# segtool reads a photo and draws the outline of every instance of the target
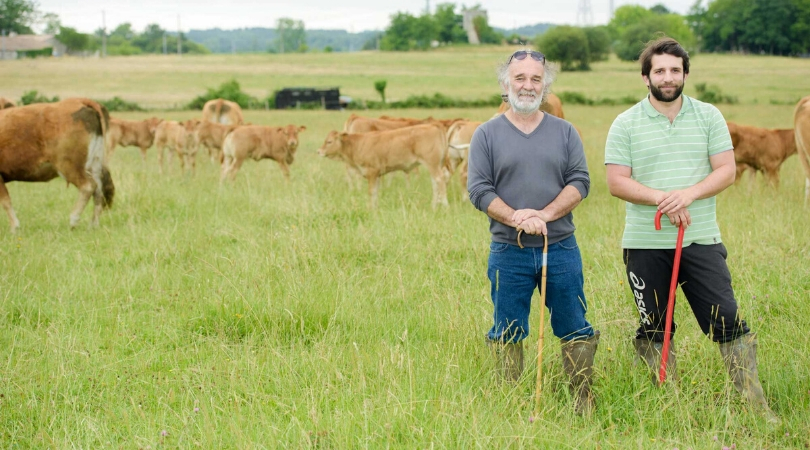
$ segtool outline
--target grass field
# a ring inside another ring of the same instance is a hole
[[[179,108],[207,90],[235,78],[245,91],[261,99],[277,89],[299,86],[338,86],[342,94],[362,99],[380,99],[374,88],[374,80],[387,79],[387,100],[399,100],[413,94],[432,94],[436,92],[465,99],[483,99],[499,92],[494,73],[495,66],[510,53],[511,48],[483,46],[479,49],[443,49],[431,52],[377,52],[182,56],[171,55],[98,58],[74,58],[0,61],[0,96],[18,100],[25,91],[36,89],[49,96],[57,95],[62,98],[81,96],[104,100],[117,96],[152,109]],[[806,59],[760,56],[697,54],[692,57],[691,81],[687,83],[686,94],[692,94],[695,82],[720,86],[723,92],[737,96],[743,104],[795,103],[805,95],[810,66]],[[590,98],[620,98],[628,95],[643,96],[646,92],[636,64],[612,60],[595,64],[592,72],[565,73],[556,84],[556,91],[578,91]]]
[[[800,449],[810,447],[810,387],[808,377],[810,339],[803,331],[810,313],[810,210],[802,208],[804,179],[797,157],[784,163],[780,190],[769,189],[758,179],[751,192],[740,184],[718,196],[718,217],[742,314],[760,338],[759,373],[781,426],[767,426],[740,401],[725,373],[717,347],[702,335],[684,300],[676,310],[679,384],[656,390],[633,360],[632,341],[637,317],[620,258],[624,205],[607,192],[602,161],[605,137],[612,120],[624,107],[565,106],[566,117],[582,129],[592,180],[591,194],[574,212],[584,262],[590,321],[603,333],[596,361],[597,412],[588,419],[572,414],[556,342],[546,326],[542,412],[532,424],[535,363],[516,387],[493,384],[493,365],[483,340],[492,312],[486,270],[489,236],[486,217],[461,198],[457,177],[450,180],[450,207],[432,211],[430,181],[424,170],[409,183],[398,173],[386,178],[376,211],[369,210],[366,189],[349,190],[342,165],[316,156],[327,131],[341,127],[349,112],[295,111],[248,111],[245,120],[258,124],[306,124],[288,184],[273,161],[246,162],[233,185],[220,186],[218,168],[203,158],[193,178],[174,166],[168,176],[158,177],[154,148],[142,164],[137,148],[118,149],[110,163],[117,191],[114,208],[102,215],[100,228],[89,228],[87,210],[78,229],[68,230],[68,214],[78,192],[62,182],[8,184],[22,228],[15,236],[0,226],[0,448],[346,448],[675,449]],[[285,85],[338,85],[349,95],[373,99],[373,79],[389,79],[389,97],[438,92],[475,99],[496,87],[492,67],[509,49],[492,49],[400,54],[383,53],[183,57],[145,57],[74,60],[0,61],[0,95],[17,99],[23,90],[37,89],[50,95],[116,96],[168,108],[234,76],[255,96]],[[696,55],[690,81],[717,84],[743,103],[719,106],[729,120],[766,127],[792,127],[792,105],[770,105],[770,100],[788,101],[805,95],[810,65],[787,58]],[[611,61],[586,74],[560,74],[558,89],[608,97],[645,93],[634,65]],[[489,118],[491,109],[381,111],[390,115]],[[186,120],[196,111],[122,114],[122,118],[161,117]],[[535,307],[529,354],[537,343]]]

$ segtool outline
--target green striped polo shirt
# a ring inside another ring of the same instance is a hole
[[[723,116],[715,106],[683,95],[683,106],[673,122],[656,110],[646,98],[618,116],[610,127],[605,150],[605,164],[616,164],[632,167],[632,179],[646,186],[658,190],[669,191],[687,188],[703,180],[712,170],[709,157],[733,148],[729,132]],[[671,225],[666,216],[661,217],[662,230],[656,231],[653,223],[657,206],[639,205],[627,202],[625,227],[621,247],[628,249],[664,249],[676,247],[677,228]],[[722,242],[716,219],[716,197],[694,201],[688,208],[693,223],[685,231],[683,247],[695,243],[708,245]]]

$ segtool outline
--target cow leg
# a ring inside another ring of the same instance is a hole
[[[9,218],[10,225],[10,229],[11,233],[15,233],[18,228],[20,224],[13,209],[9,193],[3,180],[0,177],[0,203],[5,210]]]
[[[240,159],[232,157],[230,165],[225,170],[224,174],[229,181],[234,181],[235,177],[244,161],[244,159]]]
[[[164,172],[164,160],[165,146],[160,146],[157,148],[158,152],[159,172],[162,176]]]
[[[289,166],[283,161],[282,161],[278,163],[283,174],[285,181],[289,182],[290,180],[290,175]]]
[[[227,177],[230,167],[233,163],[233,158],[227,155],[224,155],[221,165],[221,170],[220,185],[224,182]]]
[[[139,146],[142,159],[142,162],[146,163],[146,155],[148,147],[140,147]]]
[[[808,154],[809,148],[807,148],[807,139],[803,139],[805,145],[797,145],[798,154],[801,164],[804,168],[806,180],[805,187],[805,192],[804,207],[808,207],[808,202],[810,198],[810,154]],[[797,136],[797,143],[799,142],[799,138]]]
[[[447,206],[448,204],[446,189],[446,180],[441,166],[430,170],[431,174],[433,189],[433,202],[432,204],[434,208],[439,204]]]
[[[779,188],[779,168],[773,169],[775,168],[765,168],[765,174],[769,184],[772,188],[777,189]]]
[[[377,205],[377,198],[380,186],[380,179],[379,175],[375,172],[371,172],[366,174],[368,182],[368,186],[370,198],[370,205],[372,209],[376,209]]]
[[[95,191],[95,187],[91,181],[88,180],[79,186],[79,197],[70,215],[70,227],[73,228],[78,225],[81,214]]]
[[[361,175],[357,169],[346,163],[346,177],[350,190],[353,190],[357,188],[356,180]]]

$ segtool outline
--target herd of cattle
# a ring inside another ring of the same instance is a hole
[[[19,226],[5,183],[12,181],[47,181],[60,176],[79,189],[79,197],[70,215],[70,225],[75,227],[91,196],[94,202],[93,224],[97,224],[102,208],[111,207],[115,189],[105,162],[118,145],[139,147],[144,160],[148,149],[154,146],[158,150],[159,171],[163,173],[164,154],[168,151],[169,161],[177,154],[181,167],[194,171],[197,153],[202,150],[221,165],[221,181],[233,180],[245,159],[272,159],[278,163],[286,180],[298,145],[298,135],[306,127],[293,125],[279,127],[245,124],[239,104],[222,99],[212,100],[203,107],[202,118],[180,122],[155,118],[139,121],[130,121],[111,118],[104,107],[89,99],[68,99],[61,102],[14,107],[13,103],[0,96],[0,201],[8,216],[13,233]],[[433,206],[447,204],[446,185],[451,174],[458,171],[462,190],[466,192],[467,154],[474,130],[482,123],[463,119],[412,119],[383,116],[375,119],[351,114],[342,131],[331,131],[318,151],[319,155],[345,163],[350,183],[359,174],[367,179],[372,208],[376,205],[381,176],[394,171],[409,172],[421,165],[429,172],[433,186]],[[728,123],[736,158],[738,180],[744,171],[762,171],[771,184],[778,187],[780,166],[789,156],[798,153],[806,173],[805,204],[810,196],[810,95],[797,104],[794,115],[795,128],[772,130]],[[561,101],[551,93],[540,109],[564,119]],[[496,114],[501,114],[509,107],[505,102]]]

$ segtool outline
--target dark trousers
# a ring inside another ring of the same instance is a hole
[[[750,331],[745,322],[738,316],[738,307],[731,284],[731,276],[726,263],[727,251],[723,244],[705,245],[692,244],[682,249],[678,278],[678,282],[692,310],[703,333],[716,342],[723,343],[739,338]],[[675,250],[671,249],[624,249],[623,254],[628,280],[640,317],[640,325],[637,331],[636,339],[646,339],[658,342],[663,341],[668,300]],[[674,335],[677,326],[673,322],[671,330]]]

